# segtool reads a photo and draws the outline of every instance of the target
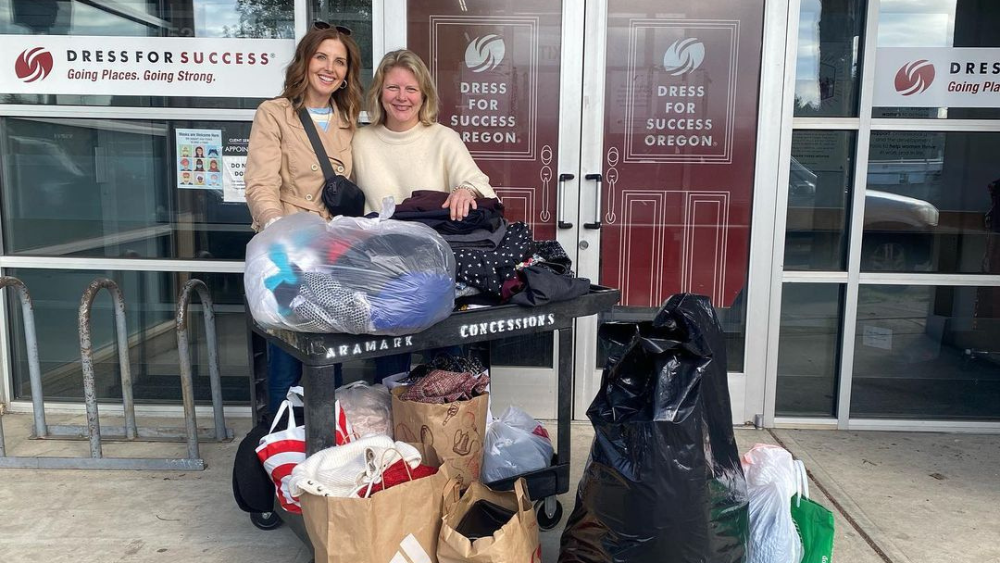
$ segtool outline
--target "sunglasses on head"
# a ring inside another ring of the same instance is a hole
[[[331,27],[337,30],[342,35],[350,36],[352,33],[351,29],[343,26],[338,25],[332,26],[328,23],[320,20],[313,21],[313,29],[322,30],[330,29]]]

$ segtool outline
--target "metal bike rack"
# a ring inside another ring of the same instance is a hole
[[[33,304],[29,293],[24,283],[16,277],[0,276],[0,290],[7,287],[15,287],[18,291],[21,303],[26,347],[28,356],[30,385],[34,415],[34,431],[37,436],[44,436],[49,434],[45,419],[44,407],[38,350],[33,311]],[[0,458],[5,455],[4,438],[2,424],[0,424]]]
[[[225,427],[216,333],[214,306],[205,283],[197,279],[191,279],[184,286],[177,303],[176,325],[183,403],[188,441],[189,458],[200,458],[198,448],[198,435],[194,399],[194,390],[190,356],[190,349],[187,333],[187,311],[192,292],[196,292],[199,296],[204,310],[205,330],[209,360],[210,382],[214,419],[214,436],[217,441],[224,441],[233,437],[233,433]]]
[[[76,439],[87,438],[90,443],[90,458],[44,457],[6,457],[4,447],[2,425],[0,425],[0,468],[73,469],[203,470],[205,465],[198,452],[198,437],[222,441],[233,438],[233,433],[224,426],[213,307],[204,283],[199,280],[191,280],[185,286],[179,300],[176,322],[181,369],[182,392],[185,415],[185,428],[141,428],[136,425],[124,301],[120,288],[111,279],[101,278],[92,281],[80,300],[79,324],[84,391],[88,425],[45,425],[40,373],[34,327],[33,309],[24,284],[14,278],[0,278],[0,288],[12,285],[21,289],[29,354],[29,367],[35,414],[35,438]],[[90,326],[93,301],[100,289],[107,289],[113,298],[125,420],[125,426],[101,426],[99,420]],[[215,429],[198,429],[196,424],[186,316],[191,291],[197,291],[202,299],[205,311],[215,425]],[[185,439],[188,446],[189,458],[104,458],[102,450],[102,438],[132,441],[159,441]]]

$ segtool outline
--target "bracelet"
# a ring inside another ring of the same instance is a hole
[[[467,185],[460,185],[452,188],[450,193],[454,193],[457,191],[462,189],[467,190],[472,193],[474,197],[478,195],[478,192],[473,188]]]

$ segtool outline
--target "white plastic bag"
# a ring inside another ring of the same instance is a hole
[[[748,549],[748,563],[799,563],[803,556],[803,547],[791,514],[792,497],[802,488],[799,468],[789,452],[781,447],[762,444],[757,444],[743,456],[742,462],[747,481],[749,499],[750,539]]]
[[[337,217],[328,222],[311,213],[297,213],[283,217],[253,237],[247,246],[244,285],[253,318],[264,327],[307,332],[396,335],[420,332],[450,315],[454,306],[455,261],[453,251],[438,233],[421,223],[389,220],[395,206],[388,197],[383,212],[378,218]]]
[[[484,456],[481,480],[485,483],[490,483],[532,471],[542,469],[549,466],[553,453],[553,447],[547,433],[542,425],[525,412],[515,407],[511,406],[497,419],[488,423],[484,444]]]
[[[338,388],[334,393],[343,410],[353,430],[356,438],[363,438],[374,435],[392,435],[391,402],[391,396],[388,389],[382,384],[369,385],[363,381],[357,381]]]

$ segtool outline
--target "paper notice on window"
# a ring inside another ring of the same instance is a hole
[[[869,347],[892,351],[892,338],[893,334],[891,329],[869,325],[866,325],[863,330],[863,345]]]
[[[223,201],[227,203],[245,203],[245,188],[244,173],[247,157],[243,156],[223,156],[224,169],[223,180]]]
[[[246,166],[249,139],[244,135],[236,136],[226,135],[226,140],[223,150],[223,202],[228,203],[245,203],[245,183],[244,174]]]
[[[176,129],[176,165],[177,185],[179,189],[205,189],[222,190],[222,132],[218,130],[192,129]]]

